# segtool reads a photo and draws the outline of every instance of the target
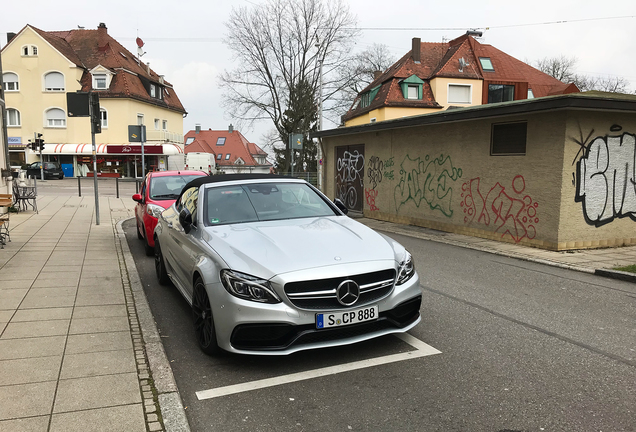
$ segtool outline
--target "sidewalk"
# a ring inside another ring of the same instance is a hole
[[[134,203],[127,192],[119,198],[100,197],[100,226],[95,226],[93,219],[94,196],[48,196],[43,193],[38,199],[39,215],[31,211],[11,215],[11,240],[0,253],[0,432],[29,431],[189,431],[183,407],[121,227],[121,221],[133,217]],[[636,263],[636,247],[569,252],[553,252],[420,228],[363,218],[357,220],[375,229],[591,273],[602,273],[603,269]],[[626,274],[627,280],[636,281],[634,274]],[[609,276],[621,276],[620,272],[608,271]]]
[[[162,368],[169,368],[163,349],[157,350],[157,344],[147,344],[155,329],[145,298],[140,299],[130,279],[134,279],[141,290],[133,263],[134,276],[130,278],[126,266],[132,261],[122,232],[118,232],[117,221],[133,217],[133,203],[128,195],[120,199],[113,197],[100,198],[100,226],[95,226],[93,219],[94,197],[42,196],[38,198],[39,215],[31,211],[11,215],[10,226],[11,240],[0,253],[0,431],[132,431],[187,430],[187,422],[173,381],[167,385],[168,391],[158,391],[148,361],[163,375]]]

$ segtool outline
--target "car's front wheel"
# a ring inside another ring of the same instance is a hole
[[[165,265],[165,262],[161,250],[159,242],[156,238],[155,241],[154,251],[155,255],[155,267],[156,273],[158,280],[161,285],[168,285],[169,279]]]
[[[214,323],[210,303],[205,286],[199,277],[195,283],[193,293],[192,307],[195,335],[200,348],[205,354],[210,355],[216,354],[220,351],[217,342]]]

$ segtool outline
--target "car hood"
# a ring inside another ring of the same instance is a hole
[[[346,216],[307,218],[278,221],[257,222],[209,227],[205,229],[204,239],[225,261],[229,268],[267,279],[279,274],[313,268],[362,262],[386,260],[395,260],[396,252],[393,247],[398,244]]]

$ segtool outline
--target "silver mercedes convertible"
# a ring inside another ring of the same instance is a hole
[[[403,246],[346,216],[347,210],[339,200],[332,201],[304,180],[272,175],[237,175],[200,177],[187,184],[176,202],[162,213],[154,233],[156,274],[161,284],[173,283],[192,307],[195,335],[202,352],[212,355],[222,349],[233,353],[268,355],[288,354],[301,350],[349,344],[392,333],[406,332],[420,321],[421,290],[411,255]]]

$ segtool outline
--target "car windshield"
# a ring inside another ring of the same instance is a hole
[[[179,175],[175,176],[162,176],[152,177],[150,185],[150,198],[158,200],[165,199],[177,199],[185,185],[190,181],[201,176],[191,175]]]
[[[205,190],[204,216],[206,225],[210,226],[248,222],[323,216],[332,216],[336,214],[323,198],[306,184],[298,183],[264,183],[217,187],[210,187]]]
[[[45,162],[44,167],[46,169],[57,169],[58,167],[56,163],[50,162]]]

